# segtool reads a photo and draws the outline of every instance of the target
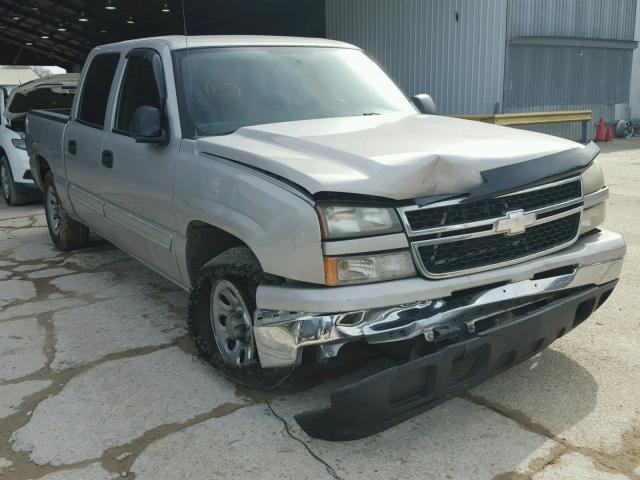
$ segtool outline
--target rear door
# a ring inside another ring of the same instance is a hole
[[[64,144],[69,192],[73,206],[77,214],[86,224],[99,233],[105,234],[103,201],[100,197],[100,156],[101,148],[106,132],[105,123],[108,109],[112,101],[114,80],[120,57],[120,53],[103,53],[93,57],[86,71],[79,95],[79,101],[68,127]]]
[[[101,190],[105,203],[105,216],[118,244],[144,262],[172,278],[179,278],[174,251],[175,225],[172,200],[172,192],[174,165],[180,146],[179,140],[170,135],[167,145],[137,143],[131,135],[131,121],[136,108],[147,106],[165,110],[166,87],[164,66],[158,52],[149,48],[137,48],[128,52],[116,100],[112,132],[105,138],[101,152]],[[170,133],[178,126],[170,124],[177,113],[164,112]]]

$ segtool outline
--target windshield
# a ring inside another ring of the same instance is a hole
[[[396,112],[416,113],[415,108],[385,73],[368,57],[360,51],[351,49],[306,47],[263,47],[254,46],[234,48],[204,48],[176,51],[177,77],[182,84],[178,87],[181,103],[181,118],[185,136],[220,135],[231,133],[241,127],[262,124],[310,119],[381,114]]]

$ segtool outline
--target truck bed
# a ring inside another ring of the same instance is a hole
[[[58,122],[67,123],[69,120],[71,109],[53,109],[45,110],[41,109],[37,110],[31,110],[27,115],[35,116],[52,120]]]
[[[65,176],[64,163],[64,150],[63,145],[64,133],[70,117],[70,109],[54,109],[50,110],[31,110],[27,115],[26,139],[31,169],[36,183],[42,190],[42,180],[40,172],[40,158],[44,158],[53,172],[59,176]]]

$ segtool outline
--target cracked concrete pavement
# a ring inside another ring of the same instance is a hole
[[[328,404],[328,393],[355,373],[266,394],[255,394],[234,387],[206,365],[196,361],[185,331],[186,294],[100,238],[93,238],[88,249],[62,253],[51,246],[40,204],[14,208],[0,205],[0,479],[93,480],[133,479],[223,479],[239,476],[272,479],[372,479],[426,478],[443,479],[640,479],[640,344],[637,333],[640,322],[640,227],[640,139],[604,145],[601,157],[611,189],[607,226],[624,234],[630,247],[621,283],[608,302],[588,321],[533,359],[484,383],[467,394],[375,436],[354,442],[332,443],[309,438],[292,419],[296,413]]]

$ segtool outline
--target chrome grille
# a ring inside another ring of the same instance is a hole
[[[552,183],[493,198],[465,203],[461,200],[446,201],[422,207],[414,206],[403,207],[399,210],[411,242],[414,258],[423,275],[432,278],[448,277],[481,271],[520,262],[564,248],[577,240],[583,206],[582,180],[578,177]]]
[[[412,230],[417,231],[435,227],[472,222],[502,217],[509,211],[523,209],[528,211],[558,204],[582,197],[581,182],[577,180],[568,183],[564,183],[547,188],[538,189],[520,193],[473,202],[442,207],[429,208],[410,211],[406,213],[407,220]]]

